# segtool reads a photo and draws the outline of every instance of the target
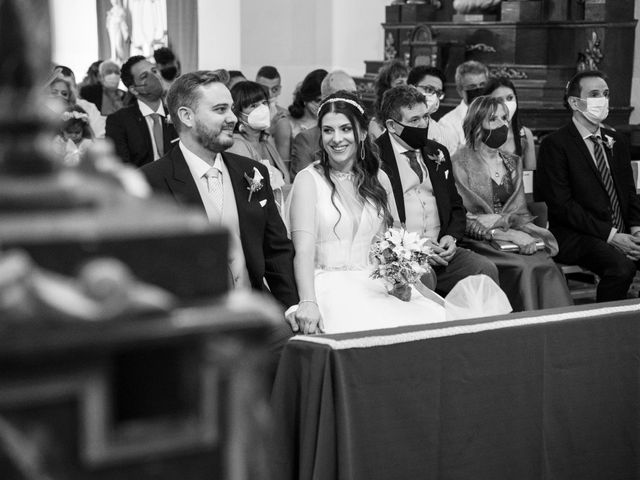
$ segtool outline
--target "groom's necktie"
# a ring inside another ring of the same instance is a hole
[[[205,174],[207,181],[207,185],[209,193],[214,202],[215,205],[221,214],[222,213],[223,207],[223,201],[224,197],[223,192],[222,177],[222,173],[219,169],[215,167],[211,167]]]
[[[424,175],[421,167],[419,164],[417,157],[417,152],[413,150],[408,150],[404,152],[404,155],[408,157],[411,169],[415,172],[418,177],[420,183],[422,183],[424,179]]]
[[[612,211],[612,222],[614,227],[620,232],[624,232],[624,223],[622,217],[619,201],[613,180],[607,162],[601,138],[595,135],[592,135],[588,138],[594,143],[594,156],[596,161],[596,165],[599,172],[609,198]]]

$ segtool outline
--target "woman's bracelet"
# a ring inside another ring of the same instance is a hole
[[[318,306],[317,302],[313,300],[301,300],[298,302],[298,306],[299,305],[303,303],[312,303]]]

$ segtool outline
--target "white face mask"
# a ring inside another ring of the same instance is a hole
[[[271,123],[271,116],[269,108],[267,105],[262,104],[256,108],[251,112],[247,116],[247,122],[248,126],[255,130],[261,131],[266,129],[270,127]]]
[[[438,110],[440,103],[440,101],[438,97],[435,93],[431,93],[429,94],[425,94],[426,103],[427,107],[427,113],[430,115],[434,113]]]
[[[109,89],[115,89],[118,87],[120,80],[120,76],[116,73],[112,73],[105,75],[103,81],[103,86]]]
[[[505,104],[507,108],[509,122],[511,121],[517,109],[517,102],[514,100],[510,101],[505,101]]]
[[[574,96],[578,101],[586,103],[586,111],[577,108],[585,117],[588,120],[592,123],[598,125],[607,118],[609,111],[609,99],[606,97],[590,97],[586,99],[582,99]]]

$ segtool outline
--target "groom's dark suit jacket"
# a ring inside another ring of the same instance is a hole
[[[123,108],[107,116],[105,136],[112,139],[115,145],[116,152],[123,162],[132,164],[139,167],[154,161],[152,141],[147,123],[138,106],[137,101],[131,105]],[[163,137],[164,151],[169,152],[173,145],[172,141],[179,138],[173,125],[168,123],[163,118]]]
[[[293,246],[287,235],[286,229],[278,211],[269,182],[269,171],[260,163],[248,158],[225,152],[221,156],[227,167],[234,192],[238,212],[240,236],[251,286],[256,290],[266,290],[263,279],[267,280],[270,290],[274,297],[287,307],[298,303],[298,296],[293,273]],[[141,170],[155,192],[171,195],[179,204],[199,207],[205,213],[204,205],[196,185],[180,148],[176,145],[168,154],[156,161],[144,166]],[[248,182],[243,175],[254,176],[253,168],[258,169],[263,177],[264,187],[253,193],[249,202]]]
[[[466,211],[456,188],[448,150],[442,145],[429,139],[421,151],[433,188],[433,192],[436,199],[441,228],[437,239],[449,234],[457,240],[461,240],[465,232],[466,220]],[[395,155],[388,132],[384,132],[376,141],[379,147],[383,170],[387,173],[391,182],[400,220],[404,223],[406,216],[405,211],[404,192]],[[429,156],[438,157],[438,149],[444,153],[445,161],[438,166]]]
[[[573,122],[549,135],[542,141],[539,152],[537,169],[535,175],[535,198],[546,203],[548,208],[549,228],[559,242],[560,252],[573,248],[583,235],[596,237],[606,242],[612,227],[612,216],[609,198],[589,150]],[[604,148],[610,166],[610,170],[616,189],[624,221],[627,227],[640,225],[640,200],[636,194],[631,165],[629,148],[624,136],[608,129],[600,128],[603,140],[608,136],[614,140],[613,149]]]

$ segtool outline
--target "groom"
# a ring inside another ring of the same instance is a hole
[[[154,191],[171,195],[178,203],[198,206],[213,224],[226,227],[230,234],[229,268],[230,282],[234,288],[250,288],[265,292],[265,280],[271,293],[285,308],[298,303],[298,296],[293,273],[293,248],[275,203],[266,167],[248,158],[225,152],[233,143],[233,132],[237,119],[231,110],[233,99],[218,72],[198,71],[185,74],[177,79],[168,92],[167,103],[171,117],[181,141],[167,155],[141,169]]]
[[[427,138],[429,121],[429,115],[424,95],[413,86],[399,86],[391,89],[384,94],[380,109],[381,117],[386,126],[386,132],[377,139],[383,169],[390,178],[398,213],[396,220],[405,225],[408,231],[419,233],[433,241],[436,255],[430,258],[430,262],[437,276],[436,292],[446,295],[458,281],[470,275],[485,274],[499,284],[497,267],[490,260],[467,249],[458,247],[457,243],[464,235],[466,223],[466,212],[456,188],[448,150],[442,145]]]

